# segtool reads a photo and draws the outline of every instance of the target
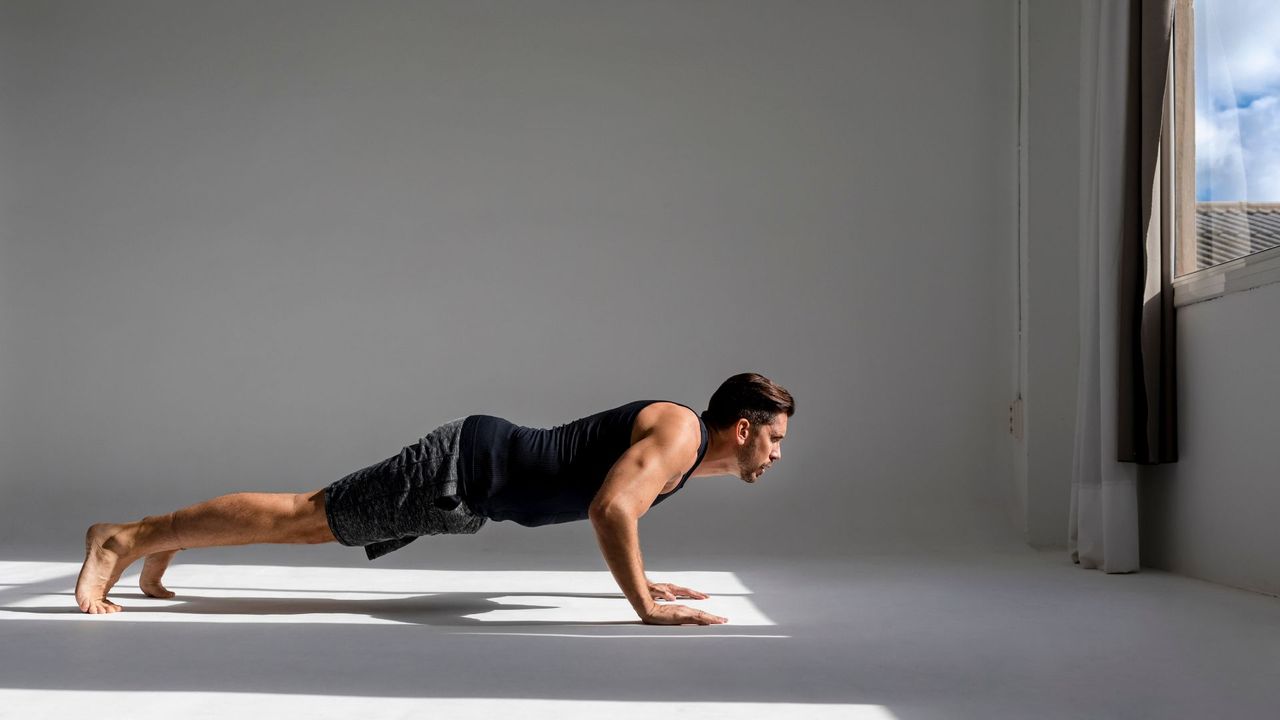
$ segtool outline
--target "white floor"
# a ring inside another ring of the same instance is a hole
[[[653,718],[838,717],[913,720],[949,718],[1280,718],[1280,600],[1155,571],[1113,576],[1077,568],[1061,552],[1039,553],[1016,547],[1003,552],[871,554],[840,559],[709,559],[647,568],[651,579],[685,584],[713,595],[708,601],[682,601],[730,618],[727,625],[662,627],[639,624],[598,558],[571,569],[527,555],[509,558],[449,556],[450,571],[379,566],[311,567],[268,562],[242,548],[202,552],[170,569],[171,602],[143,598],[128,574],[112,597],[128,609],[112,616],[83,616],[70,596],[78,563],[25,560],[11,556],[0,562],[0,717],[58,717],[78,713],[125,718],[303,716],[318,717]],[[399,559],[427,563],[431,553],[406,548]]]

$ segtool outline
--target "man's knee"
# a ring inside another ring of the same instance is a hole
[[[328,524],[325,508],[324,489],[312,492],[300,493],[294,496],[295,518],[299,542],[315,544],[337,541]]]

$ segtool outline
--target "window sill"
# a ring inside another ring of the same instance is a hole
[[[1175,308],[1214,299],[1230,293],[1251,289],[1280,281],[1280,247],[1276,247],[1179,277],[1172,282]]]

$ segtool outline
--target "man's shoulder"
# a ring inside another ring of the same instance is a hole
[[[647,427],[654,427],[699,428],[699,416],[694,410],[680,403],[669,401],[654,400],[644,402],[648,403],[641,409],[636,418],[637,425],[642,424]]]
[[[637,415],[633,427],[632,444],[646,437],[653,436],[660,440],[663,444],[678,450],[691,449],[696,455],[702,439],[701,422],[697,413],[683,404],[667,401],[650,401]]]

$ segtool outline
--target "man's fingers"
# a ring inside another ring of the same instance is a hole
[[[667,583],[652,583],[650,589],[655,593],[654,598],[659,599],[673,600],[680,599],[708,599],[710,595],[692,589]]]
[[[698,599],[707,599],[709,595],[692,589],[681,587],[675,588],[683,596]]]
[[[720,617],[707,612],[681,605],[655,606],[642,616],[642,621],[648,624],[660,624],[669,625],[694,624],[703,625],[720,624],[728,622],[727,618]]]

